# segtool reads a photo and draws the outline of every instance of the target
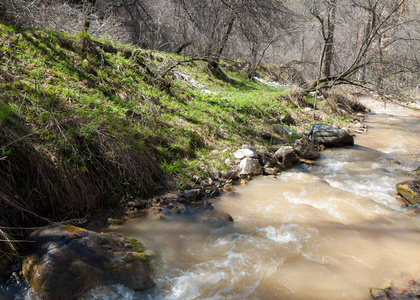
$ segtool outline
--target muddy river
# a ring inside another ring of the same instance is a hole
[[[420,149],[420,113],[397,106],[364,100],[365,104],[372,109],[366,121],[368,132],[355,137],[355,146],[325,150],[315,166],[299,165],[275,177],[259,177],[212,202],[216,209],[229,213],[235,221],[233,225],[218,228],[190,222],[180,217],[174,217],[165,221],[152,220],[132,221],[114,230],[139,239],[153,252],[156,288],[143,293],[134,293],[120,286],[120,297],[141,299],[369,299],[369,287],[384,287],[392,282],[396,284],[400,281],[420,277],[420,215],[414,214],[395,201],[395,183],[412,178],[408,172],[419,166],[413,162]]]

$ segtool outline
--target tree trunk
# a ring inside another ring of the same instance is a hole
[[[331,70],[333,59],[334,54],[333,50],[334,46],[334,34],[335,28],[336,14],[337,0],[331,0],[329,6],[328,12],[327,27],[327,33],[325,43],[325,56],[323,70],[323,76],[327,78],[331,76]]]
[[[84,24],[83,31],[88,32],[89,32],[89,30],[91,22],[90,18],[93,12],[93,10],[96,4],[96,0],[88,0],[88,3],[86,7],[85,14],[85,19]]]
[[[227,44],[229,38],[232,32],[233,26],[236,18],[234,15],[230,21],[229,21],[227,30],[224,36],[221,41],[219,49],[216,51],[214,59],[211,60],[210,65],[211,68],[218,69],[219,65],[219,61],[223,52],[223,51]]]
[[[373,13],[371,12],[369,12],[368,18],[366,22],[362,44],[363,44],[368,40],[372,30],[373,22]],[[363,66],[361,70],[360,69],[359,80],[362,84],[365,84],[366,80],[366,66]]]

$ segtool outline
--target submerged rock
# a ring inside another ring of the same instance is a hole
[[[182,194],[182,197],[191,202],[199,200],[200,198],[204,196],[204,192],[200,189],[192,189],[187,191]]]
[[[148,257],[143,251],[142,245],[135,240],[129,240],[117,234],[100,234],[72,226],[60,226],[41,230],[32,233],[29,239],[33,241],[30,254],[23,262],[23,273],[29,284],[39,298],[48,300],[58,299],[63,300],[78,299],[85,293],[95,288],[108,285],[121,284],[138,292],[155,286],[150,276],[151,271],[148,262]]]
[[[420,204],[420,180],[411,180],[396,184],[397,191],[401,196],[411,204]]]
[[[191,221],[196,222],[201,224],[205,224],[216,228],[223,227],[230,225],[234,222],[232,216],[227,213],[221,211],[203,210],[196,210],[198,211],[192,213],[191,216]]]
[[[343,129],[339,129],[326,124],[317,123],[313,125],[309,133],[310,139],[315,143],[322,144],[330,147],[343,146],[354,145],[354,137],[348,133]]]
[[[277,175],[279,173],[279,169],[275,168],[263,168],[263,174],[266,175]]]

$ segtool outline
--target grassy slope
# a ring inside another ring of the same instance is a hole
[[[0,192],[0,201],[7,208],[0,217],[4,223],[22,224],[37,219],[31,217],[33,212],[49,218],[60,219],[92,215],[98,207],[115,207],[121,199],[149,195],[158,189],[163,175],[169,175],[177,182],[188,181],[192,174],[205,175],[212,167],[221,170],[227,167],[223,162],[235,148],[244,143],[270,145],[257,137],[260,131],[272,132],[272,124],[278,122],[281,115],[293,115],[299,124],[310,121],[301,111],[301,103],[312,99],[290,99],[288,89],[281,90],[248,80],[245,72],[233,63],[224,65],[223,69],[230,80],[218,78],[208,73],[205,62],[191,62],[180,65],[163,78],[158,75],[183,57],[149,51],[92,39],[87,35],[71,36],[63,33],[30,30],[0,25],[0,178],[4,184]],[[205,93],[179,77],[179,73],[186,74],[214,93]],[[230,151],[215,153],[214,149],[230,149]],[[15,211],[31,211],[18,216]]]

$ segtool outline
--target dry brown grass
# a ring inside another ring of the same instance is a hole
[[[337,91],[331,91],[333,92],[329,92],[326,96],[326,99],[328,103],[335,112],[340,112],[340,110],[344,110],[347,112],[364,112],[366,111],[366,107],[358,101],[357,102],[357,98],[348,93],[345,93]]]
[[[160,178],[160,170],[153,155],[146,145],[138,151],[122,144],[120,140],[97,129],[91,142],[78,145],[73,141],[70,155],[76,155],[81,150],[78,146],[91,153],[92,161],[83,169],[65,161],[65,155],[47,153],[44,148],[38,147],[37,135],[31,133],[16,115],[0,123],[0,134],[2,138],[2,147],[6,146],[9,151],[0,161],[0,178],[2,185],[0,192],[0,201],[2,208],[0,212],[0,226],[37,226],[55,221],[60,221],[91,216],[99,209],[116,207],[122,196],[129,189],[143,195],[147,194]]]

